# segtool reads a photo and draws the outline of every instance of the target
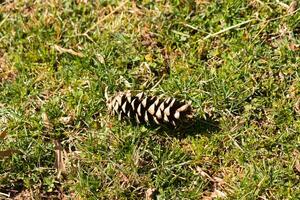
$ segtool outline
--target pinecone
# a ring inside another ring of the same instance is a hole
[[[138,123],[144,123],[151,124],[155,123],[159,125],[164,124],[168,124],[176,127],[180,123],[185,122],[192,118],[193,118],[193,111],[190,103],[187,103],[170,97],[165,99],[155,96],[147,96],[142,92],[136,95],[132,95],[130,91],[125,92],[119,92],[107,100],[107,105],[109,113],[113,115],[118,115],[119,120],[125,118],[136,121]]]

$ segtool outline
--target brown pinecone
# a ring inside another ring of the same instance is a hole
[[[163,99],[159,97],[155,96],[147,96],[142,92],[136,95],[132,95],[130,91],[125,92],[119,92],[107,100],[107,105],[109,113],[113,115],[118,115],[119,119],[126,118],[132,120],[134,120],[138,123],[149,123],[147,124],[155,123],[159,125],[162,124],[169,124],[175,126],[182,122],[185,122],[192,118],[193,118],[193,110],[190,103],[187,103],[183,101],[180,101],[174,98],[170,98]]]

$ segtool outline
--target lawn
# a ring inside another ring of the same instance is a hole
[[[300,199],[300,11],[296,3],[289,0],[219,0],[213,1],[205,0],[139,1],[35,0],[1,0],[0,8],[0,198],[33,199],[197,199]],[[197,118],[191,128],[172,129],[135,124],[109,116],[106,105],[105,90],[110,95],[124,90],[143,91],[150,95],[164,95],[192,102]]]

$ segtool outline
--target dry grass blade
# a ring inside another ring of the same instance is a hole
[[[10,16],[8,14],[0,23],[0,28]]]
[[[195,3],[198,5],[203,5],[208,4],[211,2],[208,0],[195,0]]]
[[[61,53],[68,53],[72,55],[80,57],[84,57],[84,56],[81,52],[77,52],[72,49],[68,49],[61,47],[57,45],[52,46],[54,47],[54,49]]]
[[[294,105],[294,111],[298,114],[300,114],[300,99],[298,99],[296,103]]]
[[[58,171],[58,176],[59,178],[62,173],[64,173],[62,174],[66,173],[66,169],[65,164],[66,153],[62,146],[60,142],[56,140],[54,140],[55,150],[55,167]]]
[[[198,165],[196,169],[197,171],[200,175],[202,177],[209,180],[209,181],[214,182],[216,181],[208,174],[204,171],[203,171]]]
[[[230,30],[237,28],[241,26],[249,23],[254,21],[254,19],[249,19],[251,20],[247,20],[242,22],[226,28],[222,30],[215,33],[210,34],[205,37],[204,36],[204,40],[206,40],[212,37],[214,37]]]
[[[3,199],[8,198],[10,197],[10,194],[8,194],[0,192],[0,197],[2,196],[6,197]],[[3,198],[1,198],[1,199],[2,199]]]
[[[299,1],[296,0],[292,1],[288,8],[287,13],[290,13],[288,14],[293,13],[298,9],[298,7],[299,3],[297,2]]]
[[[296,169],[299,174],[300,172],[300,164],[299,160],[296,160],[295,165],[295,169]]]
[[[278,0],[276,0],[276,3],[283,7],[283,8],[288,9],[290,7],[288,5]]]
[[[298,150],[296,148],[293,152],[293,156],[295,157],[295,161],[294,168],[298,175],[299,173],[300,175],[300,154]]]
[[[87,4],[88,2],[88,0],[78,0],[75,2],[80,3]]]

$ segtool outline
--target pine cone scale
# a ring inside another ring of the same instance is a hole
[[[171,124],[175,126],[180,122],[192,118],[193,112],[190,103],[185,103],[184,101],[180,101],[174,98],[170,98],[164,99],[160,97],[154,96],[146,96],[143,92],[133,95],[129,92],[119,92],[114,96],[108,99],[107,103],[108,111],[113,115],[118,115],[119,120],[123,118],[134,119],[138,123],[146,123],[167,124]]]

